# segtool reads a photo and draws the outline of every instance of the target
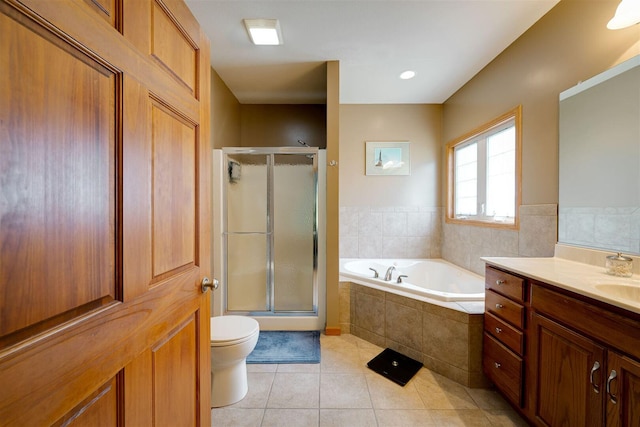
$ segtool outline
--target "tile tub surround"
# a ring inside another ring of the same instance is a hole
[[[440,253],[442,229],[442,208],[421,206],[378,207],[360,206],[340,206],[340,228],[339,232],[340,244],[340,258],[440,258]]]
[[[441,258],[480,275],[484,275],[484,263],[480,258],[484,256],[517,256],[530,257],[553,256],[554,246],[557,241],[558,227],[558,204],[520,205],[520,230],[514,230],[477,226],[444,223],[443,208],[422,206],[379,207],[363,206],[340,206],[339,250],[341,258]]]
[[[425,367],[463,385],[470,387],[486,387],[488,383],[482,371],[482,344],[483,314],[471,314],[412,299],[349,282],[341,282],[341,292],[349,291],[349,300],[340,298],[340,321],[349,322],[349,333],[381,347],[388,347],[417,360],[422,362]]]
[[[544,204],[542,205],[520,205],[520,230],[515,230],[476,226],[445,223],[443,227],[442,248],[442,258],[450,262],[477,274],[484,275],[485,263],[479,258],[487,256],[512,257],[553,257],[557,237],[558,217],[556,204]]]

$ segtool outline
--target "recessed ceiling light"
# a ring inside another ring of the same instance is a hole
[[[279,45],[283,44],[283,40],[278,19],[244,19],[243,21],[250,38],[255,45]]]
[[[405,71],[400,74],[400,78],[406,80],[411,79],[416,76],[416,72],[411,70],[406,70],[408,71]]]

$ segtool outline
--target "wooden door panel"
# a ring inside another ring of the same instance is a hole
[[[199,416],[196,403],[197,399],[198,374],[197,369],[198,349],[196,325],[196,317],[194,314],[182,324],[166,339],[152,349],[153,361],[153,385],[154,417],[156,425],[189,426],[197,425],[196,420]]]
[[[195,125],[154,101],[152,109],[153,181],[152,189],[153,199],[153,278],[163,278],[168,274],[182,268],[195,264],[195,251],[197,240],[195,224],[196,216],[196,194],[197,188],[195,179],[197,134]]]
[[[11,134],[3,136],[0,175],[4,195],[1,216],[2,227],[0,265],[0,336],[4,337],[16,331],[38,324],[48,327],[115,300],[120,293],[116,278],[116,146],[115,133],[118,78],[116,73],[88,54],[32,21],[20,20],[14,11],[4,8],[9,13],[0,15],[1,38],[0,69],[2,92],[0,109],[8,114],[7,124],[11,123]],[[29,52],[16,56],[15,52]]]
[[[119,30],[121,20],[120,19],[120,0],[84,0],[87,5],[99,16],[103,19],[111,26]]]
[[[84,426],[117,426],[118,414],[118,392],[117,388],[118,384],[116,377],[114,377],[74,408],[57,422],[52,426],[63,426],[67,427]]]
[[[197,78],[197,53],[196,48],[193,42],[170,13],[166,5],[160,1],[152,1],[151,25],[152,29],[151,40],[151,55],[164,67],[193,94],[195,94],[195,82]]]
[[[123,108],[124,112],[122,120],[123,138],[122,148],[123,180],[122,196],[123,236],[123,285],[124,291],[123,300],[126,302],[147,292],[153,278],[151,261],[152,257],[152,172],[151,107],[149,91],[143,84],[129,75],[124,75],[123,80]]]

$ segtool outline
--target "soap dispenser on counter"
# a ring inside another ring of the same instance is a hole
[[[622,277],[628,277],[632,276],[633,261],[631,257],[623,256],[620,252],[615,255],[611,255],[606,257],[606,273],[612,275]]]

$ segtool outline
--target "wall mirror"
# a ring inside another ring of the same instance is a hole
[[[558,239],[560,243],[627,253],[640,254],[640,55],[560,93],[559,106],[559,200]]]

